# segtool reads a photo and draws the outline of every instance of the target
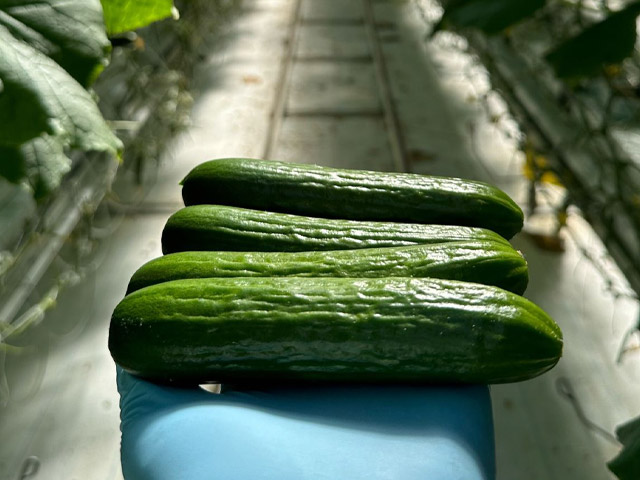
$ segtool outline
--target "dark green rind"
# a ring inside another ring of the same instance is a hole
[[[471,240],[465,242],[366,249],[331,251],[289,252],[184,252],[171,254],[151,260],[135,272],[129,283],[127,293],[155,284],[178,279],[222,277],[258,277],[285,276],[308,277],[430,277],[465,281],[497,286],[521,295],[525,291],[528,281],[528,270],[526,259],[508,244],[487,240]]]
[[[280,278],[230,278],[177,280],[141,289],[124,298],[114,311],[110,325],[109,347],[114,360],[131,373],[155,380],[185,383],[267,381],[384,382],[428,383],[433,382],[475,383],[488,384],[521,381],[540,375],[554,366],[562,354],[562,334],[555,322],[538,307],[524,298],[495,287],[451,280],[394,278],[374,279],[284,277]]]
[[[162,232],[162,249],[164,254],[186,251],[291,251],[336,250],[401,246],[471,240],[487,240],[509,244],[506,240],[496,233],[486,229],[445,225],[427,225],[406,223],[374,222],[319,218],[215,205],[197,205],[180,209],[169,218]]]
[[[312,165],[239,158],[211,160],[194,168],[183,181],[182,195],[185,205],[208,204],[220,204],[262,210],[330,218],[433,224],[461,225],[488,228],[509,239],[523,227],[523,212],[513,200],[501,190],[485,183],[462,179],[411,174],[338,169]]]

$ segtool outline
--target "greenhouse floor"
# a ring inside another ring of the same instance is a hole
[[[233,156],[265,158],[376,170],[397,170],[480,179],[498,185],[526,207],[528,183],[523,175],[523,159],[510,135],[510,126],[488,114],[479,93],[487,81],[466,55],[425,40],[425,28],[418,2],[342,0],[248,0],[197,70],[192,126],[179,136],[162,159],[154,185],[135,209],[117,220],[117,226],[101,250],[100,267],[77,285],[64,291],[39,327],[20,336],[25,346],[20,355],[4,354],[6,377],[0,387],[6,400],[0,420],[0,431],[5,440],[0,451],[0,479],[32,478],[22,474],[39,468],[36,478],[119,480],[119,413],[114,366],[107,349],[108,324],[112,310],[123,296],[130,276],[146,261],[161,254],[160,235],[167,217],[181,205],[179,181],[193,166],[208,159]],[[610,437],[617,425],[639,414],[640,354],[632,350],[619,363],[615,361],[624,334],[638,319],[636,302],[612,295],[604,278],[588,257],[602,258],[601,244],[576,213],[570,214],[563,253],[540,247],[534,236],[522,233],[512,241],[530,263],[530,285],[525,295],[543,307],[562,327],[565,337],[565,355],[554,370],[532,381],[491,387],[499,480],[599,480],[611,478],[605,464],[620,448]],[[528,232],[548,228],[549,217],[539,213],[526,224]],[[608,272],[619,283],[615,268]]]

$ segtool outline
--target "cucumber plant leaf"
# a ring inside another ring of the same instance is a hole
[[[54,61],[39,50],[12,35],[10,30],[0,24],[0,142],[3,167],[0,174],[6,173],[11,180],[16,181],[16,176],[22,173],[38,195],[42,196],[56,187],[64,173],[68,170],[70,162],[63,152],[73,148],[85,151],[101,151],[116,154],[121,150],[121,144],[104,120],[91,94]]]
[[[608,468],[621,480],[637,480],[640,476],[640,416],[616,428],[616,434],[618,438],[623,445],[623,448],[617,456],[607,464]]]
[[[612,14],[603,20],[586,28],[577,35],[565,41],[557,46],[546,55],[546,59],[553,68],[558,77],[569,80],[574,80],[595,75],[602,71],[603,67],[618,64],[633,53],[636,42],[636,18],[640,13],[640,2],[636,1],[628,5],[623,9]]]
[[[154,22],[174,15],[175,9],[172,0],[101,0],[103,8],[106,28],[109,35],[113,35],[141,28]]]
[[[489,35],[497,34],[530,16],[545,5],[546,0],[457,0],[447,2],[442,18],[434,28],[432,35],[443,28],[475,28]]]
[[[54,61],[29,45],[17,39],[5,28],[0,25],[0,81],[2,85],[0,92],[0,145],[18,145],[43,133],[49,134],[59,139],[65,147],[79,148],[86,151],[93,150],[116,152],[120,147],[120,143],[104,120],[91,94],[72,78]]]
[[[55,61],[83,86],[87,87],[94,81],[107,63],[111,47],[105,31],[101,5],[99,0],[0,0],[0,25],[4,26],[15,38],[30,45]]]

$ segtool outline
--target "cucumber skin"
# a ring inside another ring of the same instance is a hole
[[[300,251],[372,248],[471,240],[488,240],[510,245],[508,241],[491,230],[460,226],[361,221],[319,218],[217,205],[197,205],[183,208],[174,213],[167,221],[162,233],[162,250],[164,254],[186,251]]]
[[[412,174],[330,168],[313,165],[240,158],[228,158],[205,162],[195,167],[182,181],[184,205],[209,204],[229,205],[246,208],[329,218],[433,224],[463,225],[487,228],[496,232],[508,239],[520,231],[523,225],[523,212],[513,200],[501,190],[485,183],[463,179]]]
[[[353,250],[298,252],[179,252],[154,259],[139,268],[134,274],[129,283],[127,294],[151,285],[173,280],[193,278],[294,276],[299,277],[366,277],[370,278],[389,277],[428,277],[466,281],[496,286],[521,295],[525,291],[528,281],[528,266],[523,256],[508,244],[486,240],[476,240],[463,242]]]
[[[110,324],[109,348],[114,360],[130,373],[153,380],[183,383],[293,381],[404,383],[471,383],[488,384],[521,381],[540,375],[554,366],[562,354],[562,333],[553,320],[537,306],[524,298],[495,287],[449,280],[404,278],[364,279],[340,278],[229,278],[176,280],[144,288],[125,297],[115,309]]]

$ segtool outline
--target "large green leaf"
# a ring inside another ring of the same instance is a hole
[[[86,151],[93,150],[117,152],[120,148],[120,143],[104,120],[92,96],[56,63],[36,49],[17,39],[4,27],[0,26],[0,79],[2,86],[0,93],[0,144],[9,145],[18,145],[43,133],[47,133],[57,138],[64,147],[78,148]]]
[[[174,12],[173,0],[101,0],[104,12],[104,16],[107,32],[112,35],[137,29],[159,20],[172,16]]]
[[[3,164],[0,173],[16,183],[18,175],[24,175],[37,197],[41,197],[57,187],[63,175],[69,168],[70,163],[64,152],[72,148],[84,151],[101,151],[116,154],[121,148],[121,144],[104,120],[92,96],[59,65],[40,51],[12,35],[6,27],[0,25],[0,160]]]
[[[546,59],[554,69],[558,77],[568,79],[576,79],[592,76],[602,71],[603,67],[619,63],[632,54],[636,41],[636,18],[640,13],[640,2],[635,1],[619,11],[612,14],[605,19],[585,29],[576,36],[569,39],[559,45],[546,55]]]
[[[456,0],[447,3],[441,21],[434,27],[434,33],[445,28],[476,28],[490,35],[498,33],[530,16],[545,5],[546,0]]]
[[[0,24],[6,27],[15,38],[27,43],[54,60],[84,86],[89,86],[106,64],[110,48],[110,43],[106,35],[100,0],[0,0]]]
[[[640,478],[640,416],[618,427],[616,432],[618,438],[623,445],[623,448],[616,458],[607,463],[609,468],[620,480],[636,480]]]

